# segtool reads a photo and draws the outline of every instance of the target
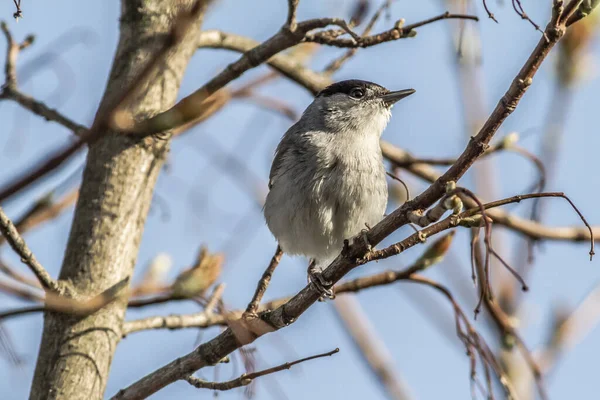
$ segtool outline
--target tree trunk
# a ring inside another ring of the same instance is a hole
[[[80,194],[59,279],[73,289],[75,297],[85,299],[100,293],[118,282],[131,277],[136,261],[138,250],[156,179],[168,149],[168,142],[150,138],[138,141],[114,132],[107,132],[104,137],[90,146]],[[101,399],[104,393],[114,352],[121,337],[121,328],[126,310],[126,300],[122,299],[85,318],[49,313],[45,314],[43,335],[30,395],[30,399]],[[175,16],[181,8],[191,6],[192,0],[123,0],[120,23],[120,40],[105,93],[100,108],[109,107],[113,98],[121,92],[165,42]],[[144,118],[169,108],[175,102],[182,76],[190,58],[194,52],[199,23],[191,28],[184,40],[171,50],[166,58],[157,64],[156,72],[127,108],[135,118]]]

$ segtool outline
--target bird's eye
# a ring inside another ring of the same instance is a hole
[[[357,99],[364,97],[365,93],[363,89],[359,88],[355,88],[350,91],[350,96]]]

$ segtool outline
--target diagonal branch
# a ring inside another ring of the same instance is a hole
[[[0,206],[0,231],[13,250],[20,256],[22,262],[27,265],[39,280],[43,288],[50,290],[54,292],[59,292],[60,286],[37,260],[17,230],[12,222]]]
[[[12,88],[8,86],[0,93],[0,99],[10,100],[14,101],[26,109],[48,121],[56,122],[70,130],[77,136],[81,136],[88,130],[85,126],[75,122],[62,114],[56,110],[49,107],[43,102],[37,100],[32,97],[21,92],[16,87]]]
[[[331,83],[331,80],[327,77],[303,66],[301,62],[295,57],[283,53],[279,53],[268,59],[266,62],[272,68],[293,81],[308,89],[311,93],[315,94]],[[235,34],[214,30],[207,30],[199,33],[198,42],[197,44],[199,48],[226,49],[243,53],[247,52],[260,45],[260,42],[250,38]]]
[[[55,110],[50,108],[43,103],[19,91],[17,81],[17,75],[16,71],[17,59],[20,52],[30,46],[34,41],[34,35],[27,36],[23,42],[17,43],[14,39],[5,22],[1,22],[0,27],[7,41],[7,52],[5,64],[5,81],[0,92],[0,99],[11,100],[16,102],[33,113],[42,117],[49,121],[54,121],[64,126],[73,131],[76,135],[80,135],[85,131],[85,127],[72,121]]]
[[[289,31],[293,32],[295,31],[297,27],[297,23],[296,19],[297,15],[297,9],[299,4],[299,0],[288,0],[288,14],[285,26],[285,28],[289,29]]]
[[[278,245],[276,250],[268,266],[263,275],[259,281],[255,292],[252,299],[247,308],[245,314],[249,316],[255,315],[258,309],[263,296],[267,289],[273,274],[279,263],[283,254],[282,248]]]

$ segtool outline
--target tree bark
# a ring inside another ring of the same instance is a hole
[[[151,138],[140,141],[115,132],[107,132],[102,138],[90,146],[79,198],[59,279],[74,297],[83,299],[92,297],[132,275],[145,222],[150,205],[154,186],[168,148],[168,141]],[[44,330],[30,395],[30,399],[101,399],[104,393],[114,352],[121,337],[121,329],[126,310],[126,298],[114,302],[92,315],[83,318],[47,312],[44,321]],[[191,6],[192,0],[123,0],[120,21],[120,40],[100,109],[106,109],[140,71],[167,39],[172,24],[179,11]],[[187,31],[186,37],[170,51],[156,66],[156,71],[126,108],[136,119],[149,117],[168,108],[174,104],[185,68],[195,50],[200,21]]]

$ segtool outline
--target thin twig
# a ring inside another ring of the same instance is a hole
[[[20,7],[21,3],[21,0],[13,0],[13,1],[15,5],[16,9],[15,13],[13,13],[13,17],[18,23],[19,18],[21,18],[24,16]]]
[[[415,29],[441,20],[452,19],[464,19],[478,21],[478,17],[472,15],[460,14],[453,14],[446,12],[442,14],[416,23],[403,26],[399,24],[391,29],[374,35],[349,39],[339,38],[335,35],[332,35],[332,31],[325,31],[312,34],[307,34],[305,38],[305,42],[313,42],[325,45],[344,48],[371,47],[386,42],[415,36]]]
[[[373,250],[362,257],[358,262],[359,265],[375,260],[386,258],[399,254],[417,242],[421,242],[427,238],[444,230],[450,229],[457,226],[466,218],[479,214],[483,211],[494,208],[513,203],[518,203],[523,200],[544,197],[559,197],[567,200],[572,207],[576,212],[588,230],[590,235],[590,255],[594,255],[594,232],[581,213],[564,193],[560,192],[547,192],[545,193],[535,193],[515,196],[480,205],[480,206],[467,210],[457,215],[453,215],[437,223],[431,225],[399,242],[380,250]],[[486,215],[482,215],[482,220],[485,219]]]
[[[73,190],[55,202],[47,196],[45,196],[37,202],[22,216],[14,222],[14,224],[17,230],[21,235],[45,222],[55,218],[75,203],[78,197],[78,188]],[[5,241],[4,237],[0,237],[0,245],[2,245]]]
[[[282,248],[278,245],[276,250],[267,268],[264,272],[262,276],[257,285],[257,287],[252,299],[247,308],[245,314],[249,316],[254,316],[259,307],[260,302],[263,296],[267,289],[273,274],[279,263],[283,254]]]
[[[521,0],[512,0],[512,5],[514,10],[522,19],[526,20],[537,30],[543,33],[539,25],[534,22],[525,12],[521,4]]]
[[[334,349],[334,350],[324,353],[308,357],[291,362],[287,362],[278,366],[270,368],[260,371],[247,374],[243,374],[239,377],[233,380],[225,382],[208,382],[192,376],[188,376],[183,379],[195,387],[201,389],[207,389],[223,391],[230,390],[239,387],[248,385],[256,378],[288,369],[298,364],[315,359],[331,356],[339,352],[339,348]]]
[[[16,271],[8,265],[2,260],[0,260],[0,271],[16,281],[28,286],[39,289],[42,289],[41,285],[39,281],[28,276],[23,275]]]
[[[359,48],[352,48],[347,51],[341,56],[330,63],[322,72],[327,75],[331,75],[340,69],[342,65],[355,55]],[[388,9],[391,5],[391,0],[386,0],[379,8],[374,14],[364,29],[361,36],[363,38],[369,35],[375,24],[380,17],[384,10]]]
[[[497,375],[502,386],[509,398],[515,399],[516,392],[505,375],[499,363],[484,340],[474,328],[448,288],[432,280],[419,275],[413,274],[407,281],[429,286],[437,290],[445,296],[450,302],[455,312],[457,334],[460,340],[464,343],[467,353],[471,359],[471,379],[475,382],[476,374],[476,361],[472,352],[476,350],[482,361],[486,377],[488,396],[493,399],[493,387],[491,383],[491,377],[487,368],[491,367]]]
[[[22,262],[28,266],[38,279],[43,287],[54,292],[59,292],[61,286],[50,275],[45,269],[37,260],[15,227],[12,222],[0,206],[0,231],[11,247],[20,257]]]
[[[48,121],[56,122],[70,130],[77,136],[83,136],[88,129],[83,125],[77,123],[62,114],[56,110],[49,107],[44,103],[33,98],[21,92],[16,88],[11,88],[7,86],[0,94],[0,99],[10,100],[14,101],[26,109]]]
[[[296,31],[297,25],[296,17],[297,13],[297,9],[299,4],[299,0],[288,0],[288,14],[285,26],[286,27],[292,32]]]
[[[494,223],[502,225],[517,232],[535,239],[560,240],[586,241],[590,239],[589,231],[588,227],[581,228],[573,227],[560,227],[552,228],[533,221],[521,218],[515,215],[508,214],[502,210],[496,209],[490,211],[487,215],[494,220]],[[385,141],[380,142],[382,150],[383,156],[394,164],[408,164],[404,168],[413,175],[430,182],[434,182],[442,176],[442,175],[433,168],[428,165],[422,164],[411,164],[410,160],[415,159],[412,155],[406,151]],[[468,198],[462,199],[467,207],[476,207],[476,203]],[[600,240],[600,227],[594,227],[593,230],[595,240]]]
[[[498,22],[493,13],[489,10],[486,0],[482,0],[483,5],[486,12],[489,18],[493,20],[494,22],[498,23]]]

